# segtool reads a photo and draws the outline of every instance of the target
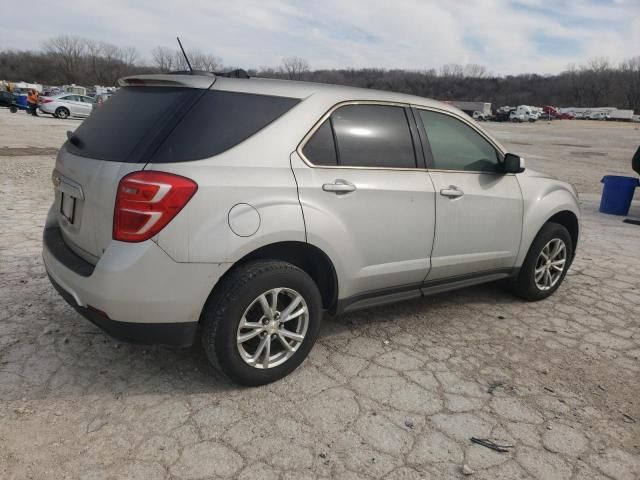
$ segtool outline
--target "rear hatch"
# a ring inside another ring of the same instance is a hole
[[[146,75],[121,79],[122,88],[82,123],[60,150],[53,175],[56,188],[55,207],[63,237],[68,246],[86,260],[95,264],[112,240],[114,207],[119,182],[127,174],[141,170],[149,163],[158,164],[199,160],[217,155],[239,144],[278,118],[298,103],[301,99],[253,93],[211,89],[216,77],[203,75]]]
[[[175,81],[153,80],[152,76],[145,81],[132,79],[99,109],[95,110],[77,129],[59,151],[53,175],[53,182],[56,190],[55,205],[59,225],[66,243],[79,255],[88,261],[95,264],[111,241],[115,198],[118,184],[121,178],[129,173],[143,169],[149,158],[184,115],[197,101],[205,89],[211,86],[216,77],[177,77]]]

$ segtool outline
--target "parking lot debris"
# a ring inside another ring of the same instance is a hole
[[[636,423],[636,422],[635,418],[634,418],[629,415],[625,413],[622,413],[623,419],[624,422],[627,423]]]
[[[489,387],[487,391],[488,393],[493,394],[496,388],[500,387],[504,385],[504,382],[499,381],[495,381],[491,383],[490,383]]]
[[[35,411],[26,407],[22,406],[24,407],[18,407],[14,409],[14,412],[19,415],[30,415],[34,413],[35,413]]]
[[[412,429],[414,428],[414,424],[413,421],[409,420],[405,420],[405,426],[410,429]]]
[[[465,464],[463,464],[462,469],[462,473],[467,476],[471,475],[476,472],[474,472],[469,465]]]
[[[88,424],[87,429],[87,433],[92,433],[97,431],[104,427],[108,423],[105,418],[100,417],[96,417]]]
[[[471,437],[471,442],[480,445],[498,452],[503,453],[509,452],[513,445],[500,445],[488,439],[477,438],[475,437]]]

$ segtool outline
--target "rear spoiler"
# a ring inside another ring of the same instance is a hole
[[[195,71],[181,71],[171,72],[167,74],[154,74],[136,75],[124,77],[118,80],[119,86],[167,86],[184,87],[200,89],[208,89],[214,84],[217,77],[240,78],[250,78],[245,70],[239,69],[221,73],[217,72]]]
[[[135,86],[153,86],[176,87],[185,87],[199,89],[209,89],[215,82],[216,76],[212,74],[204,75],[183,75],[161,74],[147,74],[145,75],[134,75],[121,78],[117,81],[120,87]]]

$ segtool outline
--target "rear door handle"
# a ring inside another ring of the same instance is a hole
[[[356,190],[356,186],[353,184],[344,180],[337,179],[332,183],[327,183],[322,186],[323,191],[337,193],[335,194],[347,193],[352,192]]]
[[[440,194],[443,196],[454,198],[463,196],[464,192],[456,187],[454,186],[449,186],[448,188],[444,188],[440,190]]]

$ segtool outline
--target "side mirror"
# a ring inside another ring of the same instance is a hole
[[[514,173],[514,174],[523,172],[525,169],[525,163],[524,159],[517,155],[509,153],[507,153],[504,158],[503,165],[503,171],[506,173]]]

